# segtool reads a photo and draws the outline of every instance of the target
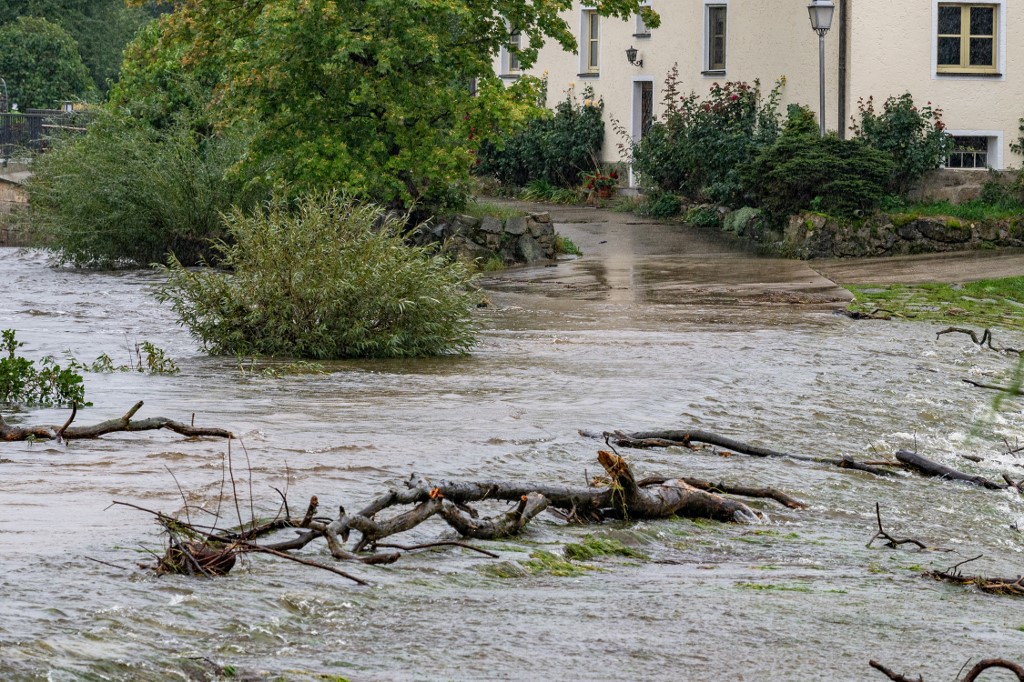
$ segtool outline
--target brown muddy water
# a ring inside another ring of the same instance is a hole
[[[572,528],[543,515],[517,540],[480,544],[501,554],[498,561],[454,548],[407,555],[390,567],[343,566],[373,583],[364,589],[326,572],[263,556],[249,557],[230,576],[213,580],[155,575],[132,567],[162,545],[153,519],[114,500],[179,514],[183,506],[172,472],[192,505],[217,508],[226,444],[150,432],[112,435],[93,442],[0,444],[0,680],[201,680],[209,659],[245,678],[387,680],[732,680],[881,679],[868,660],[932,680],[951,680],[968,658],[1024,658],[1024,610],[1020,602],[926,579],[920,573],[981,554],[964,572],[1008,576],[1020,573],[1024,503],[1018,495],[909,476],[885,480],[820,465],[676,450],[627,452],[640,474],[682,474],[781,489],[811,504],[804,512],[752,501],[771,518],[767,525],[745,526],[675,520]],[[86,361],[104,353],[126,363],[127,345],[148,339],[180,365],[180,375],[90,374],[85,378],[93,407],[78,413],[82,425],[118,416],[139,399],[147,401],[139,417],[159,415],[232,429],[245,445],[232,448],[246,515],[250,485],[257,513],[275,513],[279,486],[298,509],[315,493],[324,509],[359,506],[415,470],[429,477],[530,479],[578,484],[597,471],[596,442],[578,436],[577,429],[700,428],[792,452],[876,459],[907,447],[964,470],[1021,477],[1023,460],[999,452],[1022,433],[1021,403],[1010,399],[994,410],[992,396],[960,381],[1004,376],[1010,362],[948,336],[936,341],[934,327],[897,322],[854,322],[831,313],[843,295],[803,264],[758,258],[686,227],[633,224],[595,212],[565,212],[561,226],[587,253],[553,268],[516,269],[487,281],[493,306],[480,314],[480,345],[469,358],[331,364],[329,374],[265,378],[244,373],[233,359],[207,357],[151,295],[154,273],[86,273],[49,268],[40,253],[0,248],[0,328],[15,328],[30,358],[67,351]],[[554,553],[588,535],[617,539],[642,551],[646,558],[597,557],[575,576],[509,571],[539,549]],[[880,502],[889,531],[953,551],[923,552],[864,546],[875,532],[874,504]],[[63,423],[66,411],[43,409],[4,415],[16,423]],[[430,521],[402,539],[409,543],[453,536],[443,523]],[[309,546],[303,556],[330,561],[322,545]],[[972,465],[960,453],[981,454],[987,461]],[[1024,340],[1004,333],[1002,343],[1021,346]]]

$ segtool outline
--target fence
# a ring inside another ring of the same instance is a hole
[[[81,132],[85,130],[85,122],[81,113],[68,113],[57,110],[30,110],[24,113],[18,112],[0,113],[0,157],[6,165],[8,159],[25,152],[34,153],[45,151],[52,137],[62,131]]]

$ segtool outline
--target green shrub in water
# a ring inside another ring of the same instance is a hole
[[[184,325],[211,353],[241,356],[279,356],[322,359],[362,357],[412,357],[469,352],[476,338],[472,312],[480,299],[465,264],[448,261],[426,249],[407,246],[403,240],[404,218],[387,215],[383,209],[334,194],[306,196],[292,208],[281,200],[269,201],[262,210],[247,212],[236,209],[225,216],[227,239],[215,245],[220,262],[229,272],[210,269],[188,270],[174,257],[169,258],[168,281],[157,296],[170,303]]]
[[[76,363],[72,362],[72,367],[63,368],[51,357],[44,357],[37,366],[35,362],[17,354],[19,348],[25,344],[16,341],[16,332],[12,329],[5,329],[0,334],[0,404],[30,406],[69,406],[74,403],[81,406],[90,404],[85,401],[85,389],[82,376],[75,371]]]

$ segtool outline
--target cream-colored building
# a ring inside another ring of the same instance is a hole
[[[958,139],[958,148],[947,164],[954,167],[1004,168],[1021,165],[1023,159],[1010,151],[1010,144],[1018,139],[1018,121],[1024,114],[1024,39],[1024,7],[1005,0],[970,3],[939,0],[837,0],[832,26],[825,38],[825,119],[828,129],[847,135],[859,101],[873,96],[877,110],[888,96],[910,92],[918,104],[929,102],[942,109],[947,130]],[[600,17],[577,1],[563,16],[576,33],[579,54],[567,53],[551,41],[541,48],[537,62],[528,72],[520,70],[513,50],[503,51],[494,68],[509,81],[525,73],[548,76],[548,106],[554,106],[571,87],[578,94],[588,84],[605,103],[606,131],[604,161],[620,161],[620,141],[609,122],[616,119],[635,139],[641,137],[646,125],[660,115],[665,76],[677,64],[681,90],[705,94],[714,82],[759,80],[765,94],[784,75],[782,105],[795,102],[819,109],[819,41],[809,22],[806,0],[651,0],[648,4],[661,16],[661,26],[648,30],[638,16],[628,20]],[[636,48],[634,63],[627,61],[627,49]]]

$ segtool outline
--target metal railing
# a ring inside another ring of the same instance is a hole
[[[46,150],[52,137],[64,131],[81,132],[85,130],[85,123],[81,114],[64,112],[59,110],[30,110],[26,112],[16,112],[0,113],[0,157],[5,163],[9,159],[20,154],[38,153]]]

